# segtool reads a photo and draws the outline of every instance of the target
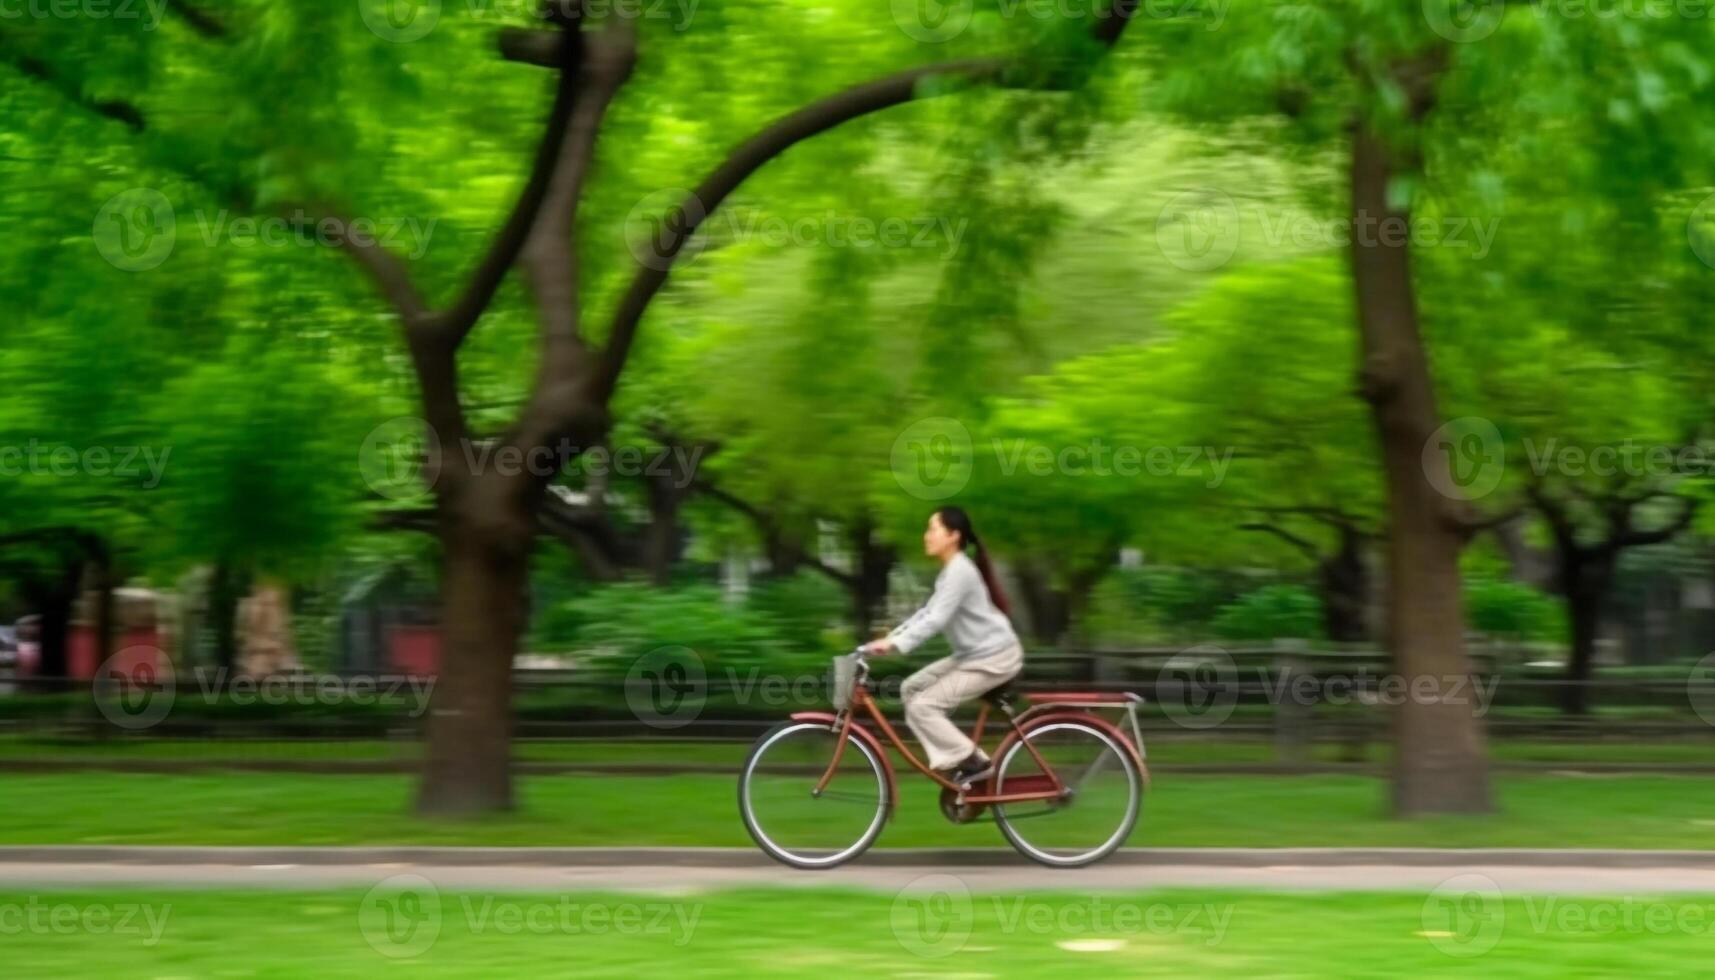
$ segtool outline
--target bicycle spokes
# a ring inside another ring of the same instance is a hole
[[[748,830],[765,851],[786,863],[807,867],[836,864],[867,847],[881,828],[891,793],[879,759],[853,738],[848,738],[831,778],[818,794],[817,787],[833,763],[840,735],[825,725],[807,722],[783,725],[765,736],[753,751],[740,780],[740,805]]]
[[[1013,744],[999,763],[996,794],[1035,791],[1051,781],[1037,758],[1038,754],[1066,790],[1058,798],[994,805],[997,822],[1014,846],[1031,858],[1050,864],[1079,864],[1100,858],[1123,843],[1137,817],[1142,795],[1141,775],[1121,743],[1099,729],[1080,722],[1062,722],[1029,729],[1025,736],[1035,755],[1021,741]],[[1023,826],[1012,826],[1013,821],[1023,821]]]

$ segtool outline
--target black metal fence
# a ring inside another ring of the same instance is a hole
[[[1468,699],[1503,761],[1562,768],[1715,769],[1715,670],[1704,665],[1605,671],[1584,684],[1589,711],[1571,716],[1560,709],[1570,683],[1555,669],[1532,666],[1517,650],[1477,650],[1473,675],[1430,679],[1397,677],[1379,650],[1201,646],[1186,648],[1033,654],[1015,687],[1024,690],[1132,691],[1144,696],[1137,717],[1146,743],[1170,766],[1224,770],[1332,769],[1373,766],[1385,759],[1391,708],[1409,698]],[[169,770],[207,766],[352,772],[391,771],[414,767],[433,700],[433,678],[353,673],[247,678],[192,670],[171,678],[0,679],[0,767],[38,769],[88,767]],[[829,699],[825,672],[731,668],[698,659],[691,664],[640,663],[624,674],[581,671],[520,671],[515,674],[514,727],[521,764],[549,771],[648,771],[674,767],[673,752],[657,752],[663,743],[731,746],[732,752],[793,712],[827,710]],[[875,688],[884,702],[896,699],[899,683],[914,664],[879,662]],[[726,749],[678,762],[681,770],[724,761]]]

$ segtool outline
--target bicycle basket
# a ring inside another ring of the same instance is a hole
[[[858,653],[834,657],[831,673],[830,693],[834,708],[838,711],[843,711],[850,707],[856,684]]]

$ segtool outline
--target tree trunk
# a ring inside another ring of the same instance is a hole
[[[1369,639],[1369,632],[1366,617],[1369,599],[1368,571],[1365,567],[1361,535],[1342,529],[1338,551],[1322,559],[1319,565],[1319,580],[1324,613],[1324,630],[1331,641],[1343,643],[1358,643]]]
[[[768,565],[768,576],[776,578],[787,578],[796,574],[803,565],[803,552],[800,543],[787,533],[771,525],[762,526],[763,547]]]
[[[38,676],[46,678],[65,678],[69,676],[69,636],[81,567],[79,561],[67,560],[56,576],[52,574],[30,589],[30,600],[39,618],[39,647]]]
[[[1561,699],[1562,711],[1568,715],[1581,716],[1589,711],[1589,684],[1593,677],[1594,655],[1600,627],[1601,609],[1612,581],[1613,559],[1591,554],[1581,554],[1569,559],[1570,564],[1562,570],[1571,629],[1571,647]]]
[[[87,573],[88,591],[94,596],[91,626],[97,664],[105,663],[116,651],[117,628],[114,592],[118,584],[112,555],[105,541],[92,535],[88,543],[90,556]]]
[[[459,816],[510,810],[514,804],[510,759],[512,672],[528,616],[527,590],[534,515],[527,488],[493,476],[468,477],[458,490],[445,492],[440,501],[439,536],[443,547],[441,654],[426,731],[427,751],[416,809],[426,815]]]
[[[692,494],[696,476],[694,463],[687,464],[685,456],[679,452],[666,453],[667,465],[664,470],[652,471],[646,476],[646,490],[651,517],[650,525],[644,532],[642,551],[643,561],[653,583],[661,587],[669,584],[673,565],[682,554],[683,538],[678,517],[685,500]],[[688,448],[675,445],[673,449]]]
[[[1064,592],[1053,588],[1046,573],[1036,564],[1019,560],[1013,565],[1030,625],[1030,632],[1037,641],[1049,646],[1056,646],[1069,628],[1070,610],[1068,599]]]
[[[647,485],[647,496],[650,513],[649,525],[642,531],[641,557],[645,570],[654,586],[664,586],[670,584],[673,564],[679,556],[680,534],[678,515],[682,498],[677,490],[656,480],[650,480]]]
[[[237,627],[238,605],[248,591],[248,577],[230,562],[223,560],[216,565],[209,579],[207,599],[208,627],[212,632],[216,665],[230,672],[238,665],[240,646]]]
[[[1471,666],[1464,646],[1461,583],[1458,562],[1465,535],[1454,519],[1449,501],[1429,481],[1424,450],[1440,422],[1412,288],[1409,245],[1403,238],[1378,234],[1378,221],[1407,221],[1408,213],[1389,204],[1389,184],[1396,171],[1389,147],[1362,119],[1355,125],[1352,154],[1352,257],[1362,349],[1361,385],[1380,439],[1389,505],[1389,643],[1395,668],[1415,692],[1403,698],[1394,713],[1393,807],[1396,815],[1489,812],[1492,808],[1484,734],[1470,690]],[[1436,693],[1423,697],[1421,685],[1433,685]]]
[[[1112,562],[1117,562],[1117,550],[1108,562],[1099,562],[1071,574],[1064,596],[1065,622],[1060,639],[1067,640],[1076,648],[1087,649],[1092,645],[1087,626],[1087,616],[1096,588],[1112,569]]]
[[[853,530],[852,543],[856,566],[849,587],[855,631],[860,642],[867,641],[888,594],[890,573],[897,560],[897,552],[893,547],[875,542],[873,526],[860,522]]]

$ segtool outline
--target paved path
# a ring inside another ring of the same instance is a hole
[[[734,887],[856,887],[894,891],[928,874],[953,875],[973,890],[1139,891],[1173,887],[1288,890],[1432,890],[1454,876],[1479,874],[1507,893],[1643,895],[1677,892],[1715,893],[1715,852],[1355,849],[1142,849],[1127,851],[1096,867],[1068,871],[1040,868],[1004,851],[876,851],[844,867],[822,872],[798,872],[743,849],[177,848],[0,848],[0,889],[136,886],[266,888],[370,887],[396,874],[420,874],[444,889],[560,892],[591,889],[682,893]]]

